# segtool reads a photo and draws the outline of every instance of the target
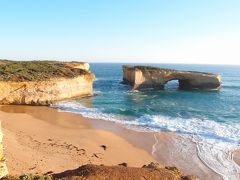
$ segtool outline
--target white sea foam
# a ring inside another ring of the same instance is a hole
[[[138,123],[134,121],[128,121],[130,120],[121,116],[117,116],[112,114],[103,113],[100,109],[94,108],[88,108],[83,106],[79,103],[76,101],[63,101],[65,102],[60,102],[52,105],[53,108],[56,108],[61,111],[67,112],[71,112],[80,114],[84,116],[85,117],[97,119],[101,119],[103,120],[115,122],[127,125],[138,125]]]
[[[152,151],[151,154],[154,155],[157,150],[157,148],[158,142],[159,142],[157,137],[155,136],[158,134],[154,133],[154,136],[155,142],[152,147]]]
[[[181,135],[186,137],[190,135],[197,144],[198,154],[199,157],[202,161],[205,164],[214,171],[219,174],[225,179],[234,180],[240,179],[240,167],[235,163],[233,159],[232,154],[234,150],[240,149],[240,124],[221,124],[214,121],[207,120],[193,119],[186,119],[176,118],[172,119],[161,116],[153,116],[152,119],[153,121],[151,123],[156,125],[159,129],[176,132]]]
[[[102,94],[102,91],[94,91],[93,93],[94,95],[98,95]]]
[[[159,115],[155,116],[146,115],[139,118],[133,120],[129,120],[129,118],[125,117],[115,116],[117,115],[103,113],[100,109],[90,108],[83,107],[80,103],[73,101],[65,101],[52,106],[63,111],[67,111],[81,114],[84,116],[92,118],[96,118],[119,123],[126,125],[128,127],[136,129],[136,127],[139,127],[138,130],[154,131],[156,132],[160,130],[175,132],[184,137],[191,137],[195,142],[197,146],[198,151],[198,155],[201,160],[205,164],[214,171],[219,174],[225,179],[234,180],[240,179],[240,168],[233,160],[232,156],[232,152],[237,149],[240,149],[240,124],[235,123],[235,124],[220,123],[210,120],[203,120],[195,118],[191,119],[176,118],[172,118],[164,116]],[[152,152],[155,153],[156,149],[154,149],[156,142],[153,146]]]
[[[102,78],[98,77],[97,79],[96,77],[94,81],[100,81],[107,80],[107,78]]]
[[[239,180],[240,178],[240,167],[234,162],[232,152],[240,148],[239,145],[221,141],[219,141],[212,139],[202,139],[196,142],[197,146],[198,154],[199,157],[202,161],[205,164],[214,171],[219,174],[224,178],[222,179],[231,180]]]

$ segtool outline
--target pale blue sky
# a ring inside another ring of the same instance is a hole
[[[40,0],[36,1],[32,0],[0,0],[0,58],[13,59],[49,59],[72,60],[83,60],[93,62],[138,62],[171,63],[189,63],[240,64],[240,0]]]

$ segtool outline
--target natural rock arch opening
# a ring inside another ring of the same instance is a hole
[[[184,90],[188,89],[192,89],[194,88],[192,84],[191,85],[191,81],[190,79],[178,78],[180,79],[175,78],[177,79],[171,79],[166,81],[164,87],[162,88],[166,90],[169,89],[180,89]]]
[[[167,81],[164,86],[164,90],[172,90],[179,89],[179,80],[177,79],[174,79]]]

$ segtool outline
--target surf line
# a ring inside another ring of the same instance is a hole
[[[222,173],[219,172],[209,165],[201,156],[200,152],[201,152],[200,146],[199,142],[200,144],[200,139],[196,139],[199,137],[191,136],[190,138],[193,143],[195,144],[197,153],[197,156],[202,163],[207,167],[214,172],[219,175],[225,180],[226,176]]]
[[[196,142],[195,141],[197,150],[197,155],[200,161],[205,165],[211,170],[217,174],[221,176],[223,176],[221,177],[225,180],[227,180],[227,178],[223,173],[219,172],[209,165],[201,156],[200,151],[201,151],[200,148],[199,144]]]
[[[152,152],[151,153],[154,157],[154,153],[155,153],[157,149],[157,145],[159,141],[158,142],[157,134],[159,133],[155,133],[153,134],[155,141],[155,142],[152,147]]]
[[[220,171],[211,166],[208,162],[203,159],[201,155],[201,144],[200,140],[198,141],[193,140],[193,141],[196,145],[197,151],[197,155],[201,162],[204,164],[210,169],[217,174],[221,176],[225,180],[230,180],[237,179],[235,180],[239,179],[239,167],[237,163],[236,164],[234,160],[233,159],[233,154],[234,150],[240,149],[239,148],[239,147],[234,148],[230,150],[226,150],[225,152],[227,155],[226,160],[232,163],[233,165],[233,172],[237,173],[235,174],[227,174],[223,173]]]

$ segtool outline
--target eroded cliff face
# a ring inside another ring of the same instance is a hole
[[[51,78],[47,80],[39,81],[25,81],[21,82],[7,81],[0,81],[0,104],[4,104],[35,105],[49,105],[57,101],[77,97],[89,96],[92,95],[93,83],[95,76],[88,70],[90,65],[86,63],[82,64],[76,63],[72,64],[68,63],[70,67],[71,64],[75,68],[80,68],[86,70],[86,73],[71,78],[67,77]]]
[[[153,67],[135,66],[123,66],[123,82],[127,84],[133,85],[133,89],[151,88],[158,89],[164,89],[165,84],[169,81],[174,80],[178,80],[179,82],[179,88],[184,89],[216,89],[220,88],[221,84],[221,79],[220,75],[209,73],[190,71],[180,71],[169,69],[157,68]]]
[[[90,68],[90,67],[89,63],[81,62],[66,62],[64,63],[70,67],[81,69],[86,70],[88,71]]]

